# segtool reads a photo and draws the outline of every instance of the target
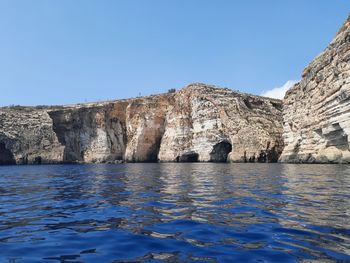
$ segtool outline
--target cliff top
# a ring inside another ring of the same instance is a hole
[[[286,92],[286,96],[291,93],[295,91],[303,85],[307,84],[309,80],[313,78],[315,75],[332,61],[334,56],[341,53],[340,49],[347,49],[344,47],[349,45],[350,35],[350,13],[342,26],[336,34],[329,44],[316,58],[311,61],[307,67],[303,70],[302,74],[302,78],[300,82],[296,84]]]
[[[214,85],[210,85],[202,83],[191,83],[179,91],[184,90],[197,90],[215,91],[222,91],[227,92],[233,94],[237,96],[246,96],[258,99],[262,99],[272,101],[277,103],[281,103],[283,101],[279,99],[262,96],[249,93],[239,92],[241,91],[231,89],[229,88],[216,86]]]
[[[125,102],[137,100],[147,100],[156,99],[160,97],[174,96],[177,92],[191,91],[199,91],[203,93],[216,93],[214,92],[223,93],[230,93],[237,96],[251,97],[256,99],[260,99],[267,100],[277,103],[282,103],[282,100],[250,94],[227,88],[219,87],[214,85],[210,85],[202,83],[192,83],[173,93],[165,93],[153,95],[124,99],[106,100],[108,101],[94,102],[82,103],[62,105],[46,105],[30,106],[12,105],[8,106],[0,107],[0,110],[19,110],[23,111],[46,110],[54,110],[74,108],[87,107],[97,107],[101,106],[118,101],[125,101]]]
[[[338,31],[336,35],[337,36],[341,34],[346,31],[346,30],[350,28],[350,13],[340,29]]]

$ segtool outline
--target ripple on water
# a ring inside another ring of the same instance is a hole
[[[230,164],[145,164],[97,165],[17,166],[0,166],[0,262],[7,262],[215,262],[293,262],[305,260],[332,261],[350,261],[350,203],[348,199],[350,191],[350,166],[342,165]]]

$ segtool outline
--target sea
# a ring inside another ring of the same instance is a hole
[[[0,262],[18,263],[23,262],[224,262],[350,262],[350,165],[269,164],[187,163],[137,163],[132,164],[0,166]]]

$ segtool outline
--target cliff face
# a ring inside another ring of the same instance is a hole
[[[193,84],[175,93],[102,103],[48,108],[0,109],[0,163],[50,163],[73,162],[114,162],[120,160],[132,162],[167,161],[250,161],[277,161],[282,149],[282,101],[244,94],[201,84]]]
[[[60,144],[53,129],[53,122],[48,113],[42,110],[28,109],[18,110],[0,109],[0,164],[16,164],[14,163],[29,164],[36,163],[36,164],[49,162],[52,163],[57,163],[62,161],[63,159],[64,146]]]
[[[163,135],[165,131],[166,114],[171,108],[173,101],[173,95],[160,95],[162,96],[157,96],[133,100],[128,106],[126,111],[127,133],[127,146],[125,154],[125,160],[129,162],[138,162],[157,161],[160,146]]]
[[[299,162],[350,163],[349,141],[350,129],[350,15],[347,20],[336,36],[324,52],[319,55],[303,72],[301,81],[288,91],[285,97],[284,103],[283,124],[284,132],[283,136],[285,145],[281,160],[285,162]]]
[[[282,108],[281,101],[244,94],[225,89],[220,89],[213,87],[194,84],[176,93],[174,99],[175,103],[167,115],[165,130],[159,153],[159,159],[163,161],[190,161],[194,160],[219,162],[226,161],[227,155],[231,161],[257,160],[261,151],[267,152],[269,161],[275,161],[282,150],[283,144],[281,138],[281,112]]]
[[[53,129],[60,143],[64,148],[63,162],[103,162],[113,160],[118,160],[123,159],[126,146],[125,128],[125,111],[126,105],[122,103],[96,106],[70,108],[50,111],[48,113],[53,122]]]

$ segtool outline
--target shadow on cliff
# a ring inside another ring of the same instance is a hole
[[[7,165],[16,164],[16,162],[13,153],[8,149],[6,147],[5,143],[1,142],[0,145],[0,165]]]
[[[198,162],[199,156],[199,154],[193,151],[189,151],[191,152],[188,152],[176,157],[176,162]]]
[[[60,143],[65,146],[63,157],[63,163],[98,162],[110,162],[122,160],[125,152],[126,138],[126,132],[125,123],[119,120],[118,116],[112,116],[114,110],[113,105],[109,105],[108,108],[97,107],[74,109],[68,109],[48,112],[53,122],[53,129]],[[91,154],[94,150],[100,153],[95,156]]]
[[[228,155],[232,150],[232,144],[226,141],[223,141],[215,145],[214,146],[212,151],[210,154],[210,161],[213,162],[227,162],[227,159]]]

